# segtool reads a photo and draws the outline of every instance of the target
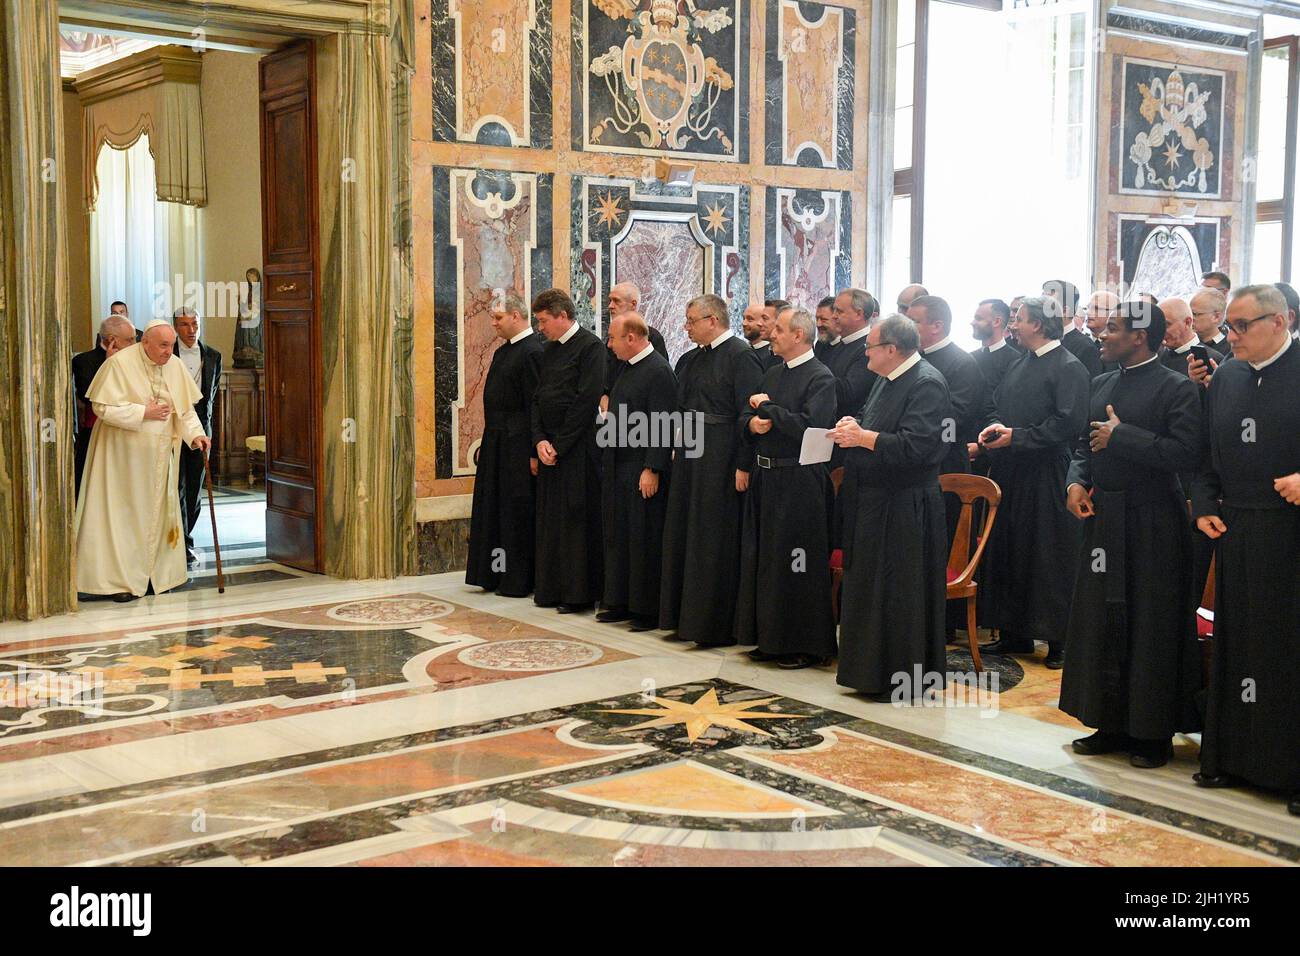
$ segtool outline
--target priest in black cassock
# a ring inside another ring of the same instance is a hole
[[[668,362],[649,342],[647,325],[634,310],[614,317],[609,330],[609,347],[625,366],[609,396],[609,407],[597,434],[603,453],[604,597],[596,621],[608,623],[630,620],[632,632],[657,628],[661,581],[663,531],[668,497],[667,478],[671,464],[677,383]]]
[[[1094,340],[1080,328],[1080,322],[1076,314],[1080,293],[1075,285],[1065,280],[1056,279],[1045,282],[1042,289],[1043,295],[1053,299],[1062,311],[1063,333],[1060,339],[1061,344],[1079,361],[1083,364],[1090,377],[1095,377],[1102,372],[1101,360]]]
[[[1192,347],[1200,343],[1194,330],[1192,310],[1188,302],[1180,298],[1168,298],[1160,301],[1159,306],[1167,321],[1163,347],[1159,354],[1160,361],[1167,367],[1182,374],[1190,375],[1189,361]],[[1218,349],[1206,346],[1206,353],[1214,368],[1223,363],[1226,359]]]
[[[532,438],[539,464],[537,487],[537,530],[534,602],[543,607],[556,606],[561,614],[588,610],[602,593],[603,545],[601,526],[600,453],[596,440],[596,422],[606,374],[606,348],[599,338],[574,322],[574,305],[566,292],[551,288],[536,296],[531,307],[539,330],[548,340],[540,358],[539,379],[532,407]]]
[[[795,669],[826,662],[836,655],[835,623],[832,616],[827,505],[831,497],[827,463],[800,465],[799,457],[806,428],[832,428],[835,423],[835,378],[812,354],[817,328],[809,312],[787,308],[779,313],[772,343],[783,361],[767,371],[741,419],[751,477],[744,504],[739,595],[736,614],[736,643],[757,646],[749,655],[756,660],[774,659],[782,668]]]
[[[1201,287],[1189,300],[1194,330],[1199,343],[1222,354],[1225,360],[1232,357],[1232,350],[1227,338],[1224,324],[1227,301],[1226,295],[1218,289]]]
[[[731,330],[726,301],[707,293],[691,300],[686,309],[686,332],[697,347],[683,355],[677,365],[677,406],[682,415],[682,437],[674,453],[663,547],[660,627],[675,633],[670,638],[705,645],[733,645],[738,581],[742,498],[749,481],[749,463],[743,461],[740,417],[748,407],[748,398],[757,392],[763,373],[753,349]]]
[[[1121,302],[1119,296],[1107,290],[1097,290],[1088,299],[1081,311],[1085,331],[1097,349],[1101,364],[1102,373],[1118,370],[1119,366],[1115,362],[1107,360],[1102,350],[1101,339],[1110,318],[1118,313]]]
[[[985,378],[991,400],[1007,370],[1022,353],[1009,339],[1007,332],[1011,319],[1011,311],[1002,299],[992,298],[980,301],[972,321],[972,335],[981,344],[972,354]]]
[[[815,358],[825,364],[830,353],[835,347],[834,342],[836,335],[834,328],[834,296],[826,296],[818,303],[815,314],[815,320],[817,328],[817,341],[814,347]]]
[[[833,308],[834,323],[837,335],[834,350],[829,356],[826,364],[836,379],[837,397],[837,418],[859,415],[877,375],[871,371],[864,348],[869,324],[879,309],[874,297],[862,290],[851,288],[837,294]],[[832,464],[837,465],[841,456],[837,455]]]
[[[638,286],[631,282],[620,282],[610,288],[608,298],[608,317],[611,324],[614,318],[626,313],[635,312],[638,308],[641,293]],[[607,364],[604,393],[601,402],[601,410],[605,411],[608,406],[609,395],[617,378],[626,366],[625,362],[619,360],[612,349],[607,349]],[[660,331],[648,325],[648,341],[657,352],[667,361],[668,357],[665,341]]]
[[[1033,653],[1035,640],[1048,642],[1047,667],[1058,670],[1063,664],[1065,633],[1081,538],[1078,522],[1066,508],[1064,490],[1071,449],[1086,425],[1090,380],[1087,370],[1061,345],[1062,315],[1054,298],[1025,297],[1012,325],[1026,352],[1008,371],[995,396],[996,418],[979,436],[979,444],[990,453],[990,476],[1002,489],[1001,505],[981,567],[979,612],[982,621],[999,630],[999,640],[986,649],[991,653]]]
[[[1194,700],[1200,689],[1200,658],[1193,611],[1187,599],[1191,582],[1191,536],[1184,493],[1176,474],[1200,461],[1201,391],[1188,377],[1163,367],[1157,356],[1166,323],[1158,306],[1126,302],[1107,321],[1101,335],[1103,359],[1120,367],[1093,380],[1089,410],[1090,432],[1076,443],[1067,477],[1067,508],[1085,524],[1084,544],[1071,605],[1059,708],[1098,732],[1073,742],[1074,751],[1087,755],[1127,751],[1134,766],[1153,769],[1168,762],[1173,734],[1200,730]]]
[[[1300,346],[1288,336],[1286,301],[1273,286],[1257,285],[1236,289],[1226,312],[1234,358],[1216,370],[1208,390],[1205,411],[1205,456],[1193,486],[1192,499],[1197,528],[1216,542],[1216,598],[1213,657],[1198,784],[1209,787],[1230,786],[1240,781],[1289,793],[1289,812],[1300,815],[1300,603],[1300,383]]]
[[[90,402],[86,398],[86,393],[100,368],[108,358],[119,350],[135,344],[135,329],[129,320],[115,313],[101,322],[94,349],[73,356],[71,363],[75,405],[74,474],[74,491],[79,494],[80,484],[94,424],[97,420]]]
[[[513,292],[503,295],[492,312],[492,329],[502,341],[493,354],[483,389],[484,431],[477,454],[466,575],[466,583],[510,597],[524,597],[532,592],[535,554],[535,479],[539,466],[532,440],[532,403],[537,386],[543,343],[531,327],[528,306]]]
[[[781,363],[781,358],[773,351],[765,308],[761,303],[753,302],[745,310],[742,317],[742,334],[753,349],[764,371]]]
[[[939,464],[945,453],[942,423],[953,415],[943,375],[919,357],[916,325],[899,315],[873,324],[866,344],[876,381],[860,418],[842,417],[831,436],[846,451],[846,474],[840,497],[845,497],[844,556],[838,683],[882,700],[911,701],[944,687],[946,667],[944,630],[947,556],[944,509],[938,481]]]

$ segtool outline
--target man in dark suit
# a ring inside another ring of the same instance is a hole
[[[74,447],[75,479],[75,489],[78,494],[91,434],[96,417],[86,397],[87,390],[106,359],[120,349],[134,344],[136,331],[129,320],[115,313],[104,320],[100,326],[95,347],[88,351],[74,355],[72,365],[76,412],[74,423],[75,433]]]
[[[1225,332],[1226,297],[1224,293],[1215,288],[1203,287],[1191,296],[1189,304],[1191,309],[1193,328],[1201,344],[1218,351],[1227,359],[1232,357],[1232,351]]]
[[[1089,374],[1090,378],[1094,378],[1102,373],[1102,363],[1096,342],[1080,327],[1082,323],[1076,314],[1079,300],[1078,288],[1066,280],[1055,279],[1044,282],[1042,290],[1043,294],[1056,300],[1062,310],[1065,332],[1060,341],[1063,346],[1082,363]]]
[[[174,312],[173,323],[177,336],[173,350],[180,358],[201,392],[202,398],[193,407],[206,434],[212,435],[213,398],[220,379],[222,359],[219,351],[199,341],[199,318],[193,309],[182,307]],[[193,544],[192,532],[200,512],[200,494],[204,484],[204,451],[182,446],[181,453],[179,483],[181,510],[185,525],[185,541],[188,553],[188,567],[192,568],[199,562],[199,556]]]

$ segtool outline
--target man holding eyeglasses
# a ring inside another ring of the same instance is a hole
[[[1206,395],[1204,459],[1191,491],[1196,528],[1216,542],[1216,595],[1214,652],[1197,784],[1207,787],[1229,787],[1240,781],[1289,793],[1288,811],[1300,816],[1300,670],[1300,401],[1300,348],[1288,334],[1286,300],[1274,286],[1252,285],[1235,290],[1227,311],[1228,337],[1235,356],[1214,374]]]

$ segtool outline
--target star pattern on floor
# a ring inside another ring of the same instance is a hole
[[[627,733],[638,730],[669,726],[680,723],[685,726],[689,742],[693,743],[713,725],[764,736],[773,736],[765,730],[749,725],[747,721],[766,719],[805,719],[810,715],[764,712],[754,712],[749,709],[780,699],[775,696],[761,699],[724,703],[719,700],[715,689],[710,689],[692,702],[680,701],[657,697],[651,699],[663,709],[638,708],[634,709],[611,709],[603,712],[648,716],[654,719],[621,729],[616,733]]]

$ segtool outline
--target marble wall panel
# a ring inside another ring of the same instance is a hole
[[[766,192],[765,255],[765,297],[786,299],[798,307],[814,310],[819,299],[851,285],[852,202],[850,193],[838,191],[768,187]]]
[[[856,11],[835,5],[787,0],[767,4],[765,67],[765,162],[770,165],[791,165],[848,170],[853,168],[853,106],[854,102]]]
[[[552,32],[550,0],[432,0],[430,11],[434,141],[463,141],[495,146],[549,148],[552,142]]]
[[[474,474],[474,454],[481,439],[483,422],[482,389],[491,360],[499,341],[489,325],[493,306],[507,292],[517,293],[528,303],[536,292],[551,285],[551,176],[547,174],[437,167],[434,172],[435,410],[437,477],[442,478]]]
[[[579,320],[601,335],[608,324],[607,292],[614,283],[633,281],[642,292],[642,310],[647,320],[663,333],[673,360],[688,348],[682,325],[687,300],[703,292],[711,292],[727,299],[736,329],[748,297],[749,188],[740,184],[675,187],[653,181],[577,176],[572,181],[572,289]]]
[[[573,79],[572,132],[574,150],[670,155],[736,162],[748,161],[749,3],[739,0],[572,0]]]
[[[1202,217],[1194,219],[1176,219],[1117,213],[1111,216],[1108,225],[1111,270],[1104,278],[1108,284],[1131,289],[1135,292],[1150,292],[1160,298],[1176,295],[1186,295],[1197,287],[1204,272],[1221,268],[1220,261],[1226,259],[1230,247],[1231,217]]]

